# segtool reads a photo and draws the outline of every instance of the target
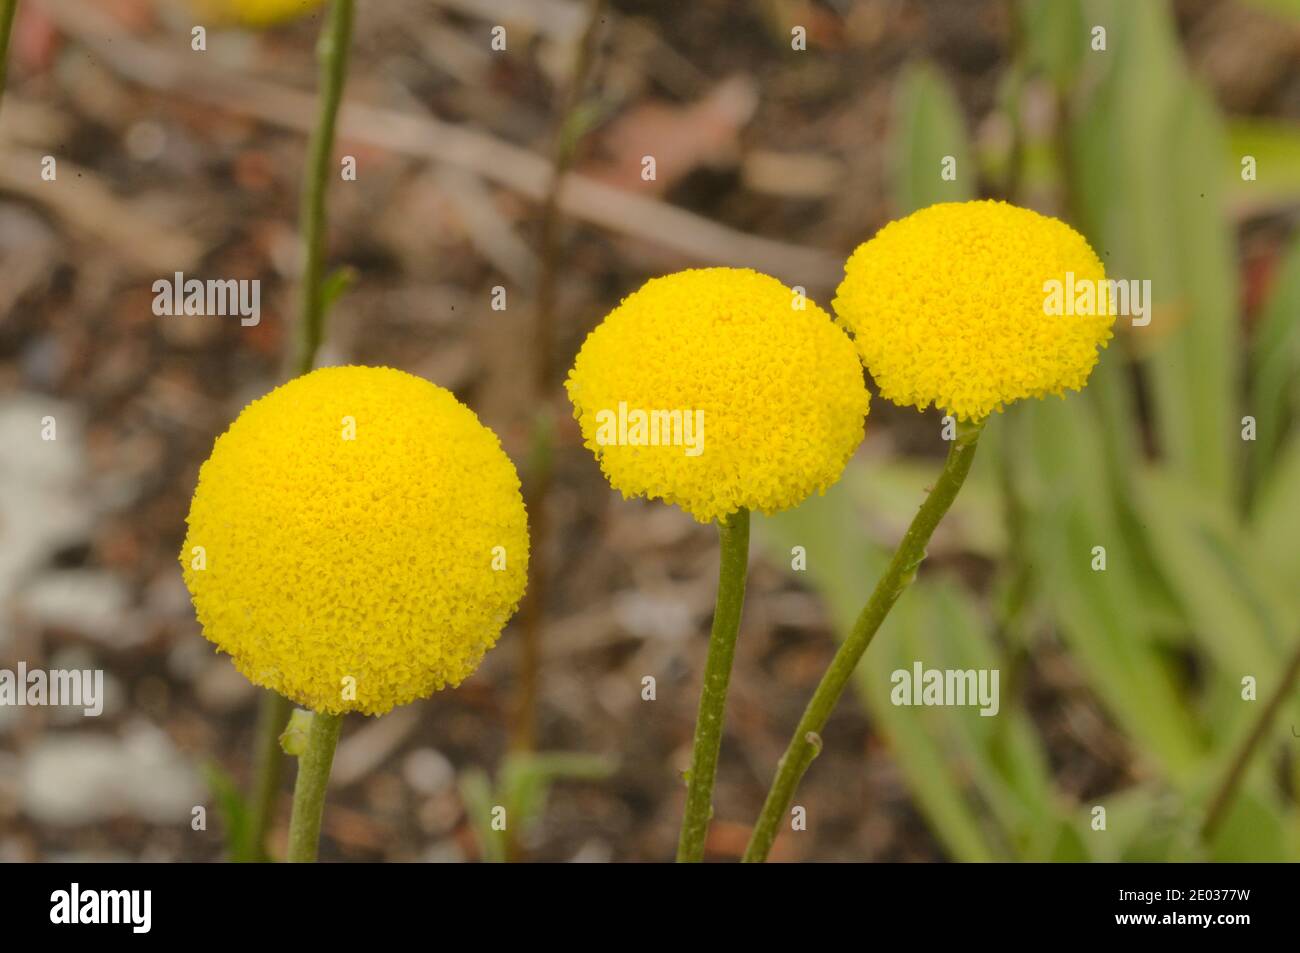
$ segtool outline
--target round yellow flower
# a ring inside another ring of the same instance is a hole
[[[249,679],[318,712],[379,714],[462,680],[474,671],[517,606],[526,585],[529,533],[517,473],[494,435],[453,394],[420,378],[389,368],[339,367],[318,370],[289,382],[247,406],[217,442],[199,474],[180,563],[204,632]]]
[[[587,337],[565,382],[586,446],[593,451],[611,485],[628,497],[662,498],[704,522],[747,508],[769,513],[788,508],[835,482],[863,436],[869,396],[851,341],[822,309],[772,278],[747,269],[714,268],[685,271],[652,280],[626,299]]]
[[[313,13],[324,4],[324,0],[193,0],[197,13],[202,16],[212,17],[218,22],[232,22],[254,27],[268,27]]]
[[[976,201],[933,205],[886,226],[851,254],[833,306],[840,320],[853,332],[857,348],[882,396],[898,404],[924,408],[932,404],[962,419],[979,419],[1015,400],[1082,389],[1110,337],[1113,317],[1107,312],[1103,265],[1084,238],[1061,221],[1001,202]],[[1071,289],[1080,289],[1087,283],[1094,285],[1095,314],[1073,313]],[[1062,295],[1053,299],[1049,289],[1058,282]]]

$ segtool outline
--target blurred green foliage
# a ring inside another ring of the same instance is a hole
[[[542,815],[551,787],[560,780],[604,780],[617,768],[610,758],[579,753],[518,751],[509,753],[502,759],[495,785],[484,771],[474,767],[461,773],[460,792],[484,862],[502,862],[517,859],[530,831]]]
[[[251,813],[247,802],[233,778],[214,761],[208,761],[203,766],[203,775],[223,825],[223,839],[227,860],[234,863],[249,863],[264,860],[260,846],[252,842]]]
[[[1289,727],[1299,722],[1295,695],[1288,699],[1221,825],[1207,844],[1197,836],[1210,799],[1300,639],[1300,431],[1300,238],[1293,238],[1251,335],[1245,334],[1231,207],[1259,207],[1300,195],[1300,134],[1284,124],[1225,120],[1184,62],[1165,0],[1020,2],[1015,54],[1001,98],[1020,158],[979,156],[983,182],[1008,185],[1019,202],[1032,183],[1011,173],[1015,162],[1043,170],[1059,212],[1087,235],[1112,277],[1152,280],[1154,317],[1144,328],[1119,317],[1115,337],[1084,393],[1014,406],[990,423],[968,485],[936,537],[929,563],[886,622],[856,674],[861,699],[937,838],[955,860],[1300,860],[1300,751]],[[941,445],[937,420],[933,460],[858,459],[828,494],[756,525],[758,537],[778,565],[788,565],[794,544],[808,551],[807,578],[826,598],[836,630],[846,632],[938,468]],[[917,63],[899,76],[891,154],[897,212],[978,194],[968,138],[956,97],[935,67]],[[1025,698],[1026,673],[1063,651],[1081,684],[1067,687],[1104,713],[1105,724],[1070,726],[1111,777],[1083,799],[1057,782],[1066,753],[1048,750],[1042,728],[1063,716]],[[976,708],[893,706],[890,673],[920,660],[929,668],[1001,670],[1001,712],[983,719]],[[1051,92],[1059,111],[1054,131],[1026,129],[1019,114],[1023,93],[1034,82]],[[1240,159],[1248,147],[1259,161],[1258,181],[1242,182]],[[995,574],[960,572],[952,556],[975,557]],[[940,159],[958,156],[959,182],[940,181]],[[1091,49],[1093,26],[1106,26],[1107,50]],[[1243,700],[1243,678],[1256,679],[1258,701]],[[1106,808],[1106,830],[1093,830],[1093,808]],[[1106,570],[1092,568],[1096,546],[1106,547]],[[1256,440],[1242,438],[1247,415],[1255,419]]]

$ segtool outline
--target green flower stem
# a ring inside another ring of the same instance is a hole
[[[315,713],[312,719],[305,752],[299,758],[298,773],[295,786],[289,836],[288,861],[292,863],[309,863],[316,862],[326,789],[342,723],[342,715]]]
[[[686,803],[677,856],[677,862],[700,862],[703,858],[707,833],[712,815],[712,796],[723,728],[726,698],[745,593],[749,544],[750,515],[748,510],[743,509],[719,522],[721,556],[718,590],[695,732]]]
[[[325,304],[323,278],[326,215],[325,202],[335,136],[336,121],[346,79],[355,0],[332,0],[327,21],[318,40],[317,55],[320,71],[320,108],[308,149],[308,161],[301,198],[300,229],[304,267],[301,292],[297,348],[293,358],[293,377],[312,371],[324,332]],[[282,757],[278,739],[291,714],[292,704],[277,693],[269,690],[261,697],[254,748],[255,765],[247,857],[260,860],[266,857],[265,838],[273,814],[282,775]]]
[[[0,0],[0,97],[3,97],[7,75],[7,52],[18,0]]]
[[[821,733],[857,665],[891,608],[915,577],[930,538],[957,495],[971,467],[983,421],[960,426],[941,473],[906,532],[889,565],[860,614],[850,634],[840,646],[809,703],[782,758],[743,858],[744,862],[766,861],[778,830],[791,805],[798,784],[821,748]]]
[[[301,200],[300,236],[303,250],[304,270],[302,281],[298,349],[295,362],[297,374],[304,374],[311,370],[323,336],[325,306],[323,280],[326,214],[325,201],[332,160],[337,116],[347,75],[347,66],[354,14],[354,0],[331,0],[327,22],[318,40],[317,55],[320,71],[320,100],[318,116],[309,145],[309,159]]]

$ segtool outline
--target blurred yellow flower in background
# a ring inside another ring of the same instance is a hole
[[[216,444],[200,471],[180,560],[203,632],[251,680],[318,712],[378,714],[461,681],[473,672],[514,611],[525,589],[529,540],[519,478],[495,435],[449,392],[415,376],[388,368],[335,367],[298,377],[248,405]]]
[[[311,14],[324,5],[325,0],[193,0],[193,6],[199,15],[209,17],[220,23],[235,23],[255,27],[266,27],[282,23]]]
[[[1051,281],[1104,287],[1105,275],[1101,261],[1082,236],[1059,220],[1001,202],[973,201],[933,205],[887,225],[849,257],[833,306],[840,320],[853,332],[855,343],[883,398],[922,409],[932,404],[962,419],[979,419],[1015,400],[1082,389],[1111,335],[1112,316],[1100,301],[1095,314],[1049,314],[1045,286]]]
[[[662,498],[706,522],[745,508],[769,513],[791,507],[834,483],[863,437],[870,398],[850,339],[821,308],[773,278],[748,269],[710,268],[684,271],[651,280],[620,303],[586,339],[565,383],[587,447],[593,451],[611,485],[628,497]]]

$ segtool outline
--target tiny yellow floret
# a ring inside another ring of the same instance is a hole
[[[526,583],[529,540],[519,478],[495,435],[449,392],[407,372],[377,367],[333,367],[298,377],[248,405],[216,443],[199,474],[180,560],[203,633],[251,680],[317,712],[379,714],[462,680],[474,671],[520,602]]]
[[[978,420],[1016,400],[1082,389],[1112,333],[1103,265],[1084,237],[1061,221],[995,200],[933,205],[887,225],[850,255],[833,306],[839,319],[852,332],[860,355],[883,397],[897,404],[924,409],[932,404],[962,420]],[[1069,289],[1091,283],[1099,294],[1092,314],[1054,311],[1048,304],[1053,281]]]
[[[565,384],[586,445],[595,455],[610,484],[626,497],[648,497],[677,505],[703,523],[745,508],[770,513],[788,508],[835,483],[862,438],[870,398],[850,339],[818,305],[773,278],[748,269],[710,268],[689,270],[651,280],[620,303],[586,339]]]

